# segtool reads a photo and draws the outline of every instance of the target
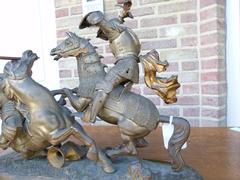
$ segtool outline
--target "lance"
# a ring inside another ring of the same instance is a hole
[[[22,58],[20,57],[16,57],[4,56],[0,56],[0,60],[18,60]]]

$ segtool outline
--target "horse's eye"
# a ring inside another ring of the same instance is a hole
[[[72,42],[70,41],[66,41],[66,43],[65,43],[67,46],[72,45]]]

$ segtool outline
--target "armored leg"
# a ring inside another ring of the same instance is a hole
[[[85,113],[83,118],[81,119],[86,122],[90,122],[94,123],[97,115],[100,110],[103,106],[108,96],[108,94],[103,91],[99,90],[98,92],[97,90],[97,94],[94,99],[92,103],[88,108]]]
[[[96,85],[96,94],[93,101],[89,106],[85,112],[84,116],[83,116],[82,120],[88,122],[95,122],[96,117],[99,112],[103,106],[107,98],[109,93],[118,85],[122,83],[127,82],[128,80],[120,75],[121,67],[118,67],[117,65],[111,69],[105,77],[105,79],[101,82]]]

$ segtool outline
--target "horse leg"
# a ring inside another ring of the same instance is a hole
[[[74,109],[75,109],[79,112],[82,112],[89,104],[91,100],[92,99],[80,97],[73,94],[69,89],[65,88],[63,90],[65,94],[68,98],[70,102]]]
[[[138,139],[134,139],[135,146],[138,148],[141,148],[149,146],[148,145],[148,141],[147,143],[146,139],[142,138],[136,138]]]
[[[108,173],[113,173],[115,170],[111,162],[101,150],[97,146],[95,142],[92,138],[89,137],[80,124],[76,122],[75,124],[74,124],[69,128],[64,129],[56,131],[53,132],[51,137],[49,141],[51,143],[54,145],[60,144],[61,142],[65,141],[68,137],[72,135],[79,140],[89,147],[88,154],[87,152],[87,157],[91,160],[98,161],[100,162],[104,171]]]
[[[107,155],[112,158],[122,155],[137,155],[136,142],[142,139],[150,132],[145,128],[139,126],[130,120],[126,119],[127,120],[120,120],[118,123],[118,125],[120,132],[121,137],[123,141],[123,145],[119,147],[112,149],[106,151]]]
[[[21,153],[21,154],[23,158],[28,160],[38,157],[43,157],[47,156],[47,151],[45,148],[44,150],[34,151],[27,150],[22,152]]]
[[[106,151],[106,153],[108,156],[112,158],[123,155],[137,155],[137,153],[138,153],[135,145],[133,140],[130,136],[126,135],[121,132],[121,137],[123,141],[123,145]]]

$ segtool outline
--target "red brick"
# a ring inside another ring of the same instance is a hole
[[[147,4],[157,3],[166,2],[166,0],[140,0],[140,4],[142,5]]]
[[[197,53],[197,49],[180,49],[174,50],[171,49],[167,50],[164,51],[163,49],[161,52],[161,56],[163,60],[164,59],[171,61],[169,60],[192,60],[198,57]]]
[[[140,23],[141,27],[151,27],[165,25],[176,24],[177,22],[177,16],[169,16],[167,17],[161,17],[147,18],[141,19]]]
[[[68,29],[59,29],[61,30],[57,30],[57,38],[62,38],[66,37],[66,32],[70,30]]]
[[[197,61],[184,61],[186,62],[182,62],[182,70],[185,71],[189,71],[198,70],[199,68],[199,62]]]
[[[69,15],[68,8],[62,8],[64,9],[59,9],[55,11],[55,14],[56,18],[64,17]]]
[[[225,0],[200,0],[200,7],[202,8],[215,4],[225,5]]]
[[[136,29],[138,26],[138,21],[136,20],[129,20],[124,23],[127,27],[128,27],[132,29]]]
[[[191,93],[191,95],[195,94],[199,94],[199,85],[197,84],[190,84],[188,85],[182,85],[183,93],[185,95],[190,95]]]
[[[204,33],[209,31],[224,30],[225,28],[225,22],[223,20],[217,19],[219,20],[212,20],[212,21],[201,24],[200,27],[201,33]]]
[[[185,73],[180,73],[179,76],[179,82],[182,83],[194,82],[198,82],[199,80],[199,76],[198,72],[183,72]]]
[[[162,108],[162,106],[159,110],[159,113],[162,115],[175,116],[179,116],[179,109],[177,108]]]
[[[135,32],[137,35],[139,39],[148,39],[157,38],[157,29],[142,29],[138,30],[135,30]]]
[[[217,95],[221,94],[226,93],[226,85],[224,84],[212,84],[208,85],[202,85],[202,94]]]
[[[75,15],[82,14],[82,6],[80,5],[76,6],[70,8],[70,13],[71,15]]]
[[[59,77],[62,78],[70,78],[72,75],[71,70],[59,70]]]
[[[188,37],[186,38],[182,38],[181,41],[181,45],[182,47],[193,46],[197,46],[198,42],[197,37]]]
[[[225,43],[225,35],[220,33],[211,33],[213,34],[208,34],[201,36],[201,45],[208,45],[218,43]]]
[[[217,46],[202,48],[200,50],[200,57],[204,57],[217,56],[224,56],[225,48],[223,46],[217,45]]]
[[[181,17],[181,23],[197,22],[195,21],[197,21],[197,17],[196,13],[188,13],[186,14],[182,14]]]
[[[69,6],[70,5],[80,4],[82,1],[83,0],[55,0],[55,6],[56,8]]]
[[[202,99],[202,105],[215,106],[213,107],[219,106],[223,106],[226,102],[226,97],[224,96],[219,97],[213,96],[203,96]]]
[[[213,120],[207,120],[205,119],[201,121],[201,127],[219,127],[220,126],[220,122],[219,119]],[[209,119],[208,117],[207,119]]]
[[[176,104],[181,105],[199,105],[199,97],[197,96],[180,96],[182,97],[178,97],[178,100]]]
[[[169,62],[169,67],[167,68],[167,72],[178,71],[179,67],[178,63],[176,62]]]
[[[186,24],[182,25],[179,25],[167,27],[160,28],[159,35],[161,38],[168,37],[175,37],[184,36],[197,35],[197,26],[193,24]]]
[[[225,114],[226,110],[224,109],[217,109],[211,108],[207,107],[209,108],[203,108],[201,114],[203,117],[213,118],[218,119],[222,118]]]
[[[200,118],[197,117],[197,118],[188,117],[187,119],[190,124],[191,127],[199,127],[200,125]]]
[[[201,76],[201,80],[204,81],[221,81],[225,80],[225,72],[204,72],[206,73],[202,73]]]
[[[142,50],[160,49],[170,48],[174,48],[177,47],[177,43],[175,39],[170,39],[172,40],[165,40],[151,41],[143,42],[141,43],[142,47]]]
[[[154,13],[154,7],[142,7],[144,8],[140,8],[134,9],[133,8],[132,13],[134,17],[137,17],[149,15],[153,15]]]
[[[106,18],[106,19],[110,19],[118,17],[118,12],[116,11],[112,11],[108,12],[108,11],[104,13],[104,14]]]
[[[220,69],[224,68],[225,65],[223,59],[209,59],[211,60],[206,60],[202,61],[202,69]]]
[[[216,6],[212,7],[212,8],[201,11],[200,15],[200,19],[201,21],[214,18],[224,18],[225,14],[225,12],[224,8],[217,6]]]
[[[117,0],[117,4],[123,4],[125,1],[126,0]]]
[[[183,11],[194,10],[196,10],[197,6],[197,0],[187,0],[189,1],[181,2],[176,2],[167,4],[159,5],[158,12],[160,14],[175,13]]]
[[[183,116],[186,117],[184,116],[189,117],[198,117],[200,114],[200,108],[198,107],[194,108],[184,108],[183,111]]]

